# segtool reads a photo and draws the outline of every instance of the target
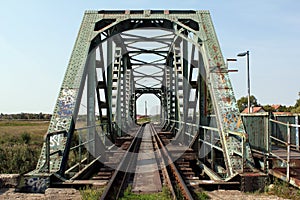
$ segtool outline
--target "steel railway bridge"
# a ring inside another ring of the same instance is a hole
[[[57,182],[67,183],[73,180],[85,179],[93,170],[94,166],[106,159],[106,152],[118,146],[118,142],[126,140],[130,135],[130,130],[137,124],[137,101],[143,94],[153,94],[159,99],[161,131],[172,136],[172,143],[187,149],[192,148],[196,153],[199,163],[209,177],[213,180],[229,182],[238,176],[264,178],[256,169],[244,125],[239,112],[228,73],[228,68],[224,61],[210,15],[209,11],[155,10],[136,10],[102,11],[86,11],[77,38],[59,94],[50,124],[36,169],[24,175],[21,186],[24,190],[34,192],[42,192],[48,187]]]

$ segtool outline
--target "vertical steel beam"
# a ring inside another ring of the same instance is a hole
[[[107,82],[107,101],[109,112],[107,112],[108,118],[110,120],[112,120],[112,109],[111,111],[112,105],[112,73],[113,57],[112,53],[113,49],[113,44],[111,39],[108,39],[107,42],[107,79],[106,84]],[[113,140],[113,142],[115,137],[114,132],[114,128],[112,125],[112,121],[109,121],[108,127],[109,125],[110,129],[110,133],[109,131],[110,136]]]
[[[189,108],[189,97],[190,99],[189,91],[189,87],[188,76],[189,70],[188,63],[188,41],[184,39],[182,41],[182,64],[183,86],[183,100],[182,111],[183,109],[182,118],[183,125],[183,129],[182,131],[184,136],[184,140],[187,144],[188,139],[186,134],[185,133],[187,132],[187,128],[186,123],[188,122]],[[192,134],[191,132],[190,134]]]
[[[88,128],[88,141],[95,140],[93,141],[88,144],[90,153],[95,156],[95,142],[96,134],[95,121],[95,100],[96,92],[95,94],[96,88],[96,51],[94,50],[89,53],[89,55],[87,65],[87,126],[91,128]]]
[[[217,121],[221,141],[223,148],[226,167],[228,172],[227,176],[229,177],[233,176],[236,171],[240,172],[243,171],[243,158],[235,153],[236,152],[242,153],[242,146],[239,144],[241,139],[229,134],[227,130],[239,132],[243,134],[246,134],[237,106],[236,100],[234,96],[232,87],[226,67],[211,19],[209,13],[199,13],[199,18],[203,21],[201,27],[206,38],[206,40],[203,44],[201,50],[205,56],[205,67],[209,77],[209,82],[208,84]],[[247,162],[247,167],[251,168],[254,166],[254,162],[249,143],[245,143],[245,154]]]

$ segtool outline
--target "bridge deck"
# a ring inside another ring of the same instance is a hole
[[[274,162],[271,164],[273,164],[273,168],[269,170],[269,174],[270,174],[280,179],[290,183],[292,185],[296,187],[300,188],[300,152],[295,150],[291,149],[290,154],[290,159],[289,178],[287,175],[287,169],[286,165],[282,166],[276,163],[277,158],[273,156]],[[282,147],[274,146],[272,146],[272,154],[274,154],[282,159],[287,160],[288,153],[286,148]]]
[[[132,191],[136,193],[152,193],[162,191],[162,186],[158,167],[157,162],[154,151],[152,140],[152,136],[149,125],[148,123],[145,127],[142,140],[140,147],[138,156],[137,161],[136,171],[135,173]]]
[[[272,146],[272,153],[277,155],[281,158],[286,160],[287,158],[287,149],[282,147],[274,146]],[[290,155],[290,159],[292,160],[296,159],[300,159],[300,152],[298,151],[292,150],[291,148]]]

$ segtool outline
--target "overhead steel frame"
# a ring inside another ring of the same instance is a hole
[[[208,99],[212,102],[217,124],[217,128],[225,163],[227,180],[253,165],[253,160],[244,127],[240,117],[232,87],[210,16],[209,11],[157,11],[146,10],[142,11],[86,11],[83,20],[62,85],[38,163],[36,169],[25,176],[25,188],[31,191],[42,191],[50,185],[50,178],[56,177],[61,180],[65,180],[65,175],[70,148],[83,95],[87,86],[87,127],[94,127],[97,121],[95,114],[97,106],[99,110],[99,120],[108,124],[106,130],[111,140],[124,134],[123,130],[130,126],[135,118],[137,95],[149,92],[154,88],[156,92],[160,90],[159,96],[161,100],[162,115],[164,128],[173,132],[178,137],[186,134],[186,122],[201,123],[196,131],[201,139],[202,130],[207,121],[207,105]],[[126,32],[141,28],[162,29],[172,33],[151,38],[135,35]],[[164,44],[164,47],[148,49],[131,45],[139,41],[150,41],[148,40]],[[150,74],[136,70],[141,66],[154,65],[160,72]],[[141,54],[155,54],[162,58],[149,62],[135,57]],[[145,85],[139,82],[144,76],[156,80],[156,84]],[[105,143],[100,142],[92,145],[94,149],[99,146],[105,149]],[[89,129],[89,138],[95,137],[94,129]],[[192,47],[192,53],[188,54],[188,42]],[[106,55],[102,54],[105,50],[102,43],[106,41]],[[192,78],[194,71],[198,74],[196,80]],[[194,98],[190,98],[191,91],[195,93]],[[190,54],[191,64],[186,61]],[[97,76],[102,73],[101,79]]]

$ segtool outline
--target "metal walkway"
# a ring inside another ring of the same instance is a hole
[[[300,144],[299,135],[300,131],[299,114],[281,113],[283,114],[256,113],[258,114],[244,115],[242,117],[249,136],[249,141],[252,147],[253,155],[259,165],[256,167],[268,174],[289,183],[294,186],[300,188],[300,178],[299,174],[300,164],[300,150],[299,142]]]

